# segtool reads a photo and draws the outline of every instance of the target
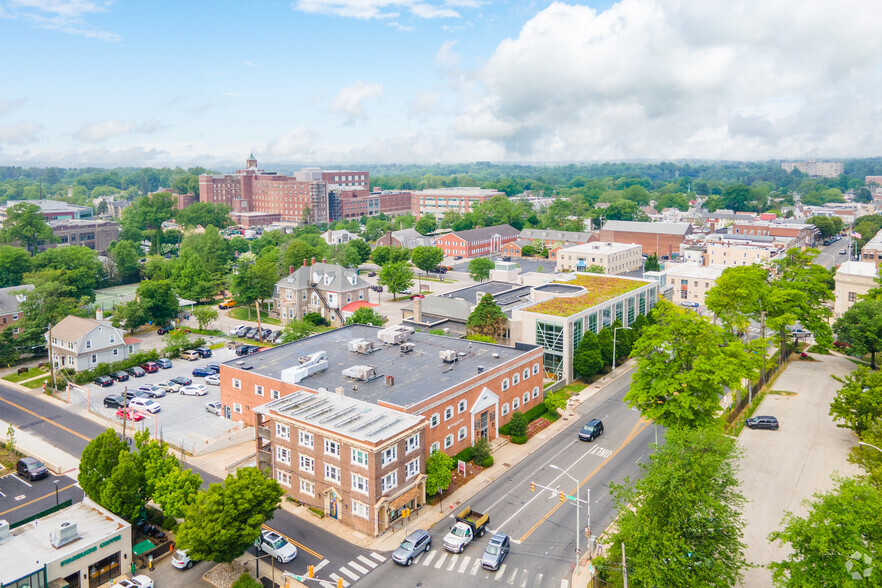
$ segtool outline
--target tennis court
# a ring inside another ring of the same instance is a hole
[[[137,289],[139,284],[129,284],[97,290],[95,292],[95,306],[107,311],[118,305],[123,304],[135,298]]]

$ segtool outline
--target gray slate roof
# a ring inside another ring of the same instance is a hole
[[[391,232],[391,236],[400,242],[404,248],[411,249],[420,246],[429,246],[433,244],[434,239],[423,235],[414,229],[412,228],[409,228]]]
[[[488,227],[484,227],[451,233],[467,242],[473,242],[488,239],[496,235],[504,237],[513,235],[515,236],[519,235],[519,231],[507,224]]]
[[[281,288],[290,288],[301,290],[308,288],[311,283],[316,283],[321,291],[344,292],[368,287],[368,283],[356,274],[356,270],[339,265],[318,262],[312,265],[301,266],[294,273],[279,280],[276,284],[277,291]]]
[[[652,233],[676,235],[684,235],[692,233],[692,227],[691,223],[653,222],[619,221],[608,221],[603,225],[603,230],[608,231],[633,232],[644,233]]]
[[[27,293],[35,289],[34,285],[28,284],[24,285],[4,288],[0,288],[0,315],[13,314],[18,312],[20,304],[24,299]]]

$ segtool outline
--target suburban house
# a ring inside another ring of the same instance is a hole
[[[460,256],[469,258],[487,255],[491,253],[500,252],[505,244],[517,240],[520,232],[509,225],[505,224],[449,233],[436,239],[435,244],[444,251],[445,256],[453,257]]]
[[[67,316],[45,334],[51,350],[53,364],[57,368],[73,368],[76,372],[95,368],[98,364],[105,363],[109,364],[126,359],[141,349],[139,339],[124,337],[123,332],[104,321],[73,316]]]
[[[18,336],[20,329],[19,324],[23,318],[23,314],[20,311],[20,305],[26,298],[28,292],[32,291],[35,287],[30,284],[4,288],[0,288],[0,332],[11,327],[13,336]]]
[[[304,259],[304,265],[296,270],[292,267],[290,274],[276,283],[273,299],[272,312],[277,314],[283,324],[290,320],[302,320],[304,315],[315,312],[323,316],[334,327],[342,326],[345,322],[343,308],[352,302],[369,300],[369,284],[357,274],[357,270],[336,264],[327,264],[324,259],[318,264],[313,257],[310,264]]]
[[[419,246],[431,246],[435,244],[435,240],[433,237],[425,236],[412,228],[395,231],[388,231],[376,241],[377,246],[396,247],[403,247],[408,249],[412,249]]]
[[[834,297],[834,317],[838,318],[872,289],[877,287],[878,269],[876,261],[846,261],[840,265],[834,277],[835,282]]]
[[[344,229],[345,230],[328,230],[321,234],[323,240],[330,245],[345,244],[358,237],[358,235],[350,232]]]

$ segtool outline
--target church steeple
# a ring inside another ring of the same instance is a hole
[[[253,154],[253,152],[251,152],[247,160],[246,161],[246,170],[249,169],[256,169],[257,167],[257,161]]]

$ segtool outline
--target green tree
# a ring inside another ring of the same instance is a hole
[[[163,242],[162,231],[162,223],[171,219],[174,213],[175,201],[171,194],[164,192],[159,192],[135,199],[131,205],[122,210],[121,227],[133,233],[139,233],[144,229],[152,231],[151,253],[161,253],[161,246]]]
[[[604,363],[599,342],[597,336],[589,330],[584,333],[573,355],[573,369],[580,378],[589,378],[602,370],[604,366]]]
[[[518,410],[512,412],[509,423],[509,433],[511,437],[526,437],[529,423],[526,416]]]
[[[57,270],[62,272],[58,280],[73,288],[75,297],[88,297],[90,300],[94,299],[94,291],[105,276],[105,269],[98,257],[97,252],[87,247],[70,245],[62,247],[52,248],[36,255],[33,259],[33,264],[35,271]]]
[[[249,241],[242,236],[236,235],[229,242],[231,252],[235,254],[239,254],[247,252],[251,250],[251,245]]]
[[[360,307],[346,320],[346,325],[353,324],[366,324],[378,326],[382,326],[385,322],[387,320],[373,308],[367,307]]]
[[[209,306],[201,306],[195,308],[193,312],[200,329],[204,329],[210,323],[218,318],[219,314],[217,309]]]
[[[188,206],[182,210],[175,211],[174,217],[177,222],[188,228],[199,226],[205,227],[212,226],[219,228],[224,228],[233,224],[230,218],[231,207],[227,204],[219,203],[197,202]]]
[[[177,294],[185,299],[196,301],[210,300],[217,294],[218,290],[211,274],[208,268],[198,254],[193,249],[184,249],[175,263],[173,270],[173,278],[174,288]]]
[[[468,265],[468,273],[471,279],[477,282],[482,282],[489,279],[489,273],[495,266],[494,262],[491,259],[479,257],[471,260]]]
[[[23,243],[32,257],[35,253],[38,242],[55,243],[60,239],[55,237],[51,228],[46,222],[39,206],[31,203],[24,202],[8,207],[6,213],[6,218],[0,231],[0,240],[5,243]]]
[[[391,262],[382,267],[378,279],[379,283],[386,286],[393,296],[413,286],[413,272],[411,268],[406,265],[406,262],[401,261],[397,262]]]
[[[192,347],[189,335],[184,329],[173,329],[163,336],[163,341],[165,345],[162,352],[168,357],[178,357],[181,351],[188,349]]]
[[[432,496],[441,492],[447,489],[452,481],[452,470],[455,466],[454,460],[444,452],[436,449],[426,460],[426,494]]]
[[[843,384],[831,404],[829,413],[836,421],[840,421],[837,426],[850,429],[861,437],[865,431],[882,418],[882,373],[869,371],[866,367],[860,367],[844,378],[832,376]]]
[[[189,557],[198,560],[208,560],[220,563],[230,563],[245,552],[260,535],[261,525],[271,518],[279,506],[283,491],[277,482],[269,479],[256,467],[239,468],[235,474],[230,474],[222,484],[213,484],[205,491],[198,494],[193,504],[186,508],[185,522],[178,529],[178,543],[180,548],[189,550]]]
[[[427,235],[435,231],[437,227],[437,222],[433,214],[424,214],[415,222],[414,229],[422,235]]]
[[[282,334],[281,343],[287,343],[299,340],[309,336],[315,332],[314,325],[302,321],[294,320],[288,320],[285,324],[282,330]]]
[[[838,217],[812,216],[806,222],[815,226],[820,232],[822,237],[827,238],[837,234],[842,229],[842,220]],[[833,218],[839,221],[838,223],[834,223]]]
[[[328,321],[320,313],[316,312],[306,313],[303,317],[303,322],[307,323],[314,326],[329,326]]]
[[[611,484],[611,492],[619,514],[616,531],[609,549],[611,581],[619,586],[621,545],[626,543],[628,579],[632,585],[678,587],[707,586],[727,587],[737,585],[748,565],[744,557],[742,537],[744,524],[740,512],[745,501],[740,493],[737,475],[740,452],[735,441],[712,427],[694,430],[668,429],[665,445],[657,445],[647,464],[640,464],[643,476],[634,483],[627,477],[622,485]]]
[[[876,369],[875,360],[875,355],[878,351],[882,351],[882,301],[869,299],[857,302],[840,317],[833,325],[833,329],[839,340],[849,344],[853,353],[860,357],[871,353],[871,369]]]
[[[491,294],[485,293],[467,319],[467,331],[469,335],[481,335],[491,337],[495,343],[502,338],[505,328],[508,323],[507,317],[496,302]]]
[[[348,249],[354,250],[357,254],[358,262],[354,265],[361,265],[370,259],[371,255],[371,246],[362,239],[354,239],[348,243]]]
[[[145,476],[139,458],[131,454],[127,449],[120,451],[118,462],[102,486],[99,503],[115,514],[129,521],[135,521],[148,499],[145,487]]]
[[[191,250],[196,254],[205,266],[212,277],[226,274],[228,265],[232,258],[229,243],[220,233],[216,227],[209,225],[202,234],[195,234],[186,236],[180,245],[180,255],[184,255],[185,251]]]
[[[180,518],[184,517],[189,506],[194,503],[199,490],[202,484],[202,480],[200,476],[191,470],[178,467],[170,471],[164,476],[156,481],[152,496],[152,500],[158,504],[165,515]]]
[[[597,334],[598,345],[599,345],[604,367],[611,366],[613,357],[614,347],[613,331],[608,327],[604,327]]]
[[[596,264],[588,265],[584,271],[584,272],[588,273],[597,274],[604,274],[605,270],[602,265]]]
[[[442,262],[444,255],[443,250],[434,246],[420,246],[413,249],[411,253],[411,258],[414,265],[418,268],[422,270],[427,274]]]
[[[19,343],[13,334],[12,329],[7,328],[0,333],[0,365],[5,365],[9,367],[18,362],[20,356]]]
[[[17,286],[21,284],[23,279],[24,274],[32,271],[32,262],[28,252],[19,247],[11,246],[0,246],[0,287],[6,287]]]
[[[638,363],[629,389],[624,398],[625,402],[662,426],[695,428],[709,425],[715,421],[724,387],[737,391],[743,388],[742,379],[752,377],[759,368],[762,356],[749,352],[763,348],[752,344],[750,351],[739,341],[731,341],[726,331],[694,313],[683,311],[666,302],[660,302],[653,311],[657,322],[643,331],[632,352]]]
[[[179,311],[178,299],[170,282],[166,280],[150,280],[141,283],[136,292],[146,315],[156,324],[164,324],[178,315]]]
[[[116,265],[117,274],[121,283],[129,283],[138,282],[140,278],[140,266],[139,262],[140,254],[140,248],[133,241],[123,240],[116,243],[109,252],[111,258]]]
[[[649,254],[644,263],[644,271],[660,271],[660,266],[657,254]]]
[[[388,261],[391,254],[392,247],[385,246],[378,246],[372,251],[371,258],[373,262],[380,266],[384,266]]]
[[[262,588],[263,584],[257,580],[252,577],[248,572],[243,572],[236,580],[232,585],[232,588]]]
[[[81,455],[78,478],[78,483],[88,498],[100,503],[103,489],[120,460],[120,455],[127,452],[128,448],[113,429],[108,429],[88,443]]]
[[[783,529],[770,534],[769,539],[783,545],[789,555],[782,561],[769,563],[775,585],[788,587],[821,586],[856,587],[865,586],[879,586],[878,556],[882,551],[882,492],[867,481],[856,479],[837,479],[837,485],[832,491],[815,493],[814,498],[803,503],[808,510],[808,515],[800,517],[788,512],[782,522]],[[870,575],[863,576],[866,569],[871,569]]]
[[[850,451],[848,461],[857,465],[865,471],[864,478],[882,492],[882,452],[868,446],[856,445]],[[882,448],[882,419],[877,419],[862,431],[861,438],[863,442],[873,446]]]
[[[149,319],[142,304],[137,300],[131,300],[114,309],[111,321],[114,326],[118,328],[124,328],[128,333],[133,333],[140,327],[146,324]]]
[[[159,255],[152,255],[148,257],[143,269],[144,277],[151,280],[162,279],[166,280],[173,278],[174,270],[173,264],[167,259]]]
[[[45,344],[44,335],[48,326],[56,324],[69,315],[81,316],[83,312],[80,308],[80,301],[74,298],[72,288],[56,281],[48,281],[34,285],[35,289],[29,292],[22,291],[26,296],[25,300],[18,305],[25,318],[24,329],[19,338],[24,345],[25,341],[30,345]]]

